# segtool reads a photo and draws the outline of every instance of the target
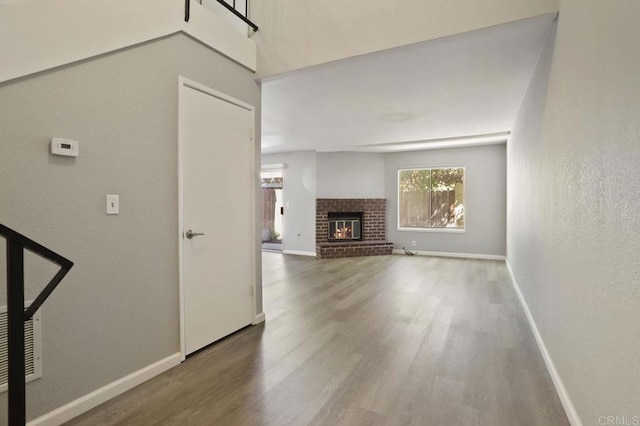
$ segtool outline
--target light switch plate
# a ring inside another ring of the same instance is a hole
[[[119,214],[119,195],[107,195],[106,198],[106,214],[109,215],[115,215]]]

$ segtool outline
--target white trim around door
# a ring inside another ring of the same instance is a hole
[[[183,235],[184,223],[184,154],[185,144],[183,132],[183,124],[184,88],[192,89],[214,97],[247,110],[251,113],[251,130],[249,136],[251,141],[255,141],[255,107],[228,95],[179,75],[179,120],[178,143],[178,223],[179,271],[179,296],[180,310],[179,314],[180,330],[180,350],[181,360],[184,361],[186,357],[185,318],[184,265]],[[259,322],[256,310],[256,294],[257,288],[256,273],[256,249],[251,249],[247,255],[251,257],[252,277],[251,281],[252,289],[251,293],[252,299],[252,322]],[[256,189],[255,184],[250,187],[250,204],[252,215],[250,226],[251,235],[256,235],[257,212],[256,207]],[[255,145],[251,144],[250,170],[246,171],[254,177],[253,182],[257,182],[259,171],[256,167],[255,158]]]

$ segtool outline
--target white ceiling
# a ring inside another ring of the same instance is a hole
[[[493,27],[315,66],[266,79],[262,83],[262,153],[304,150],[333,151],[379,151],[402,150],[403,143],[421,141],[440,146],[452,138],[490,135],[504,141],[513,124],[554,14],[550,14]],[[487,137],[474,139],[486,143]]]

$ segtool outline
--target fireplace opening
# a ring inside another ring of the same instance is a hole
[[[363,238],[362,232],[363,226],[363,212],[328,212],[328,241],[362,240]]]

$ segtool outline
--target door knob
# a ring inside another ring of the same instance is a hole
[[[187,239],[191,239],[197,236],[203,236],[207,234],[203,233],[193,232],[190,228],[185,234],[185,237],[186,235]]]

